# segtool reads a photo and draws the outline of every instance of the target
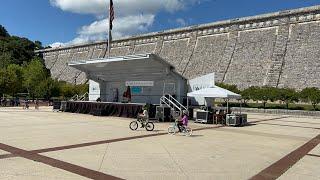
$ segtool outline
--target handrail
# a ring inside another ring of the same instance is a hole
[[[168,95],[170,99],[175,100],[173,101],[185,110],[186,110],[188,109],[184,106],[177,100],[172,96],[169,94]]]
[[[172,111],[173,109],[176,113],[175,107],[176,108],[179,110],[181,116],[182,110],[186,110],[188,109],[184,106],[177,100],[172,96],[168,94],[163,96],[160,99],[160,105],[164,104],[171,108]],[[169,97],[166,97],[167,96]]]
[[[85,101],[88,96],[89,95],[87,91],[86,93],[79,97],[78,96],[78,100],[83,101],[84,99]]]
[[[169,99],[167,97],[163,96],[160,98],[161,101],[171,108],[172,108],[170,104],[171,104],[178,109],[180,110],[178,111],[181,111],[181,107],[178,106]],[[165,100],[169,101],[169,105],[166,101],[163,100]]]
[[[80,96],[77,94],[75,94],[72,98],[71,96],[70,101],[85,101],[86,99],[89,95],[89,94],[87,91],[86,93]]]
[[[80,95],[76,94],[74,96],[70,98],[70,101],[74,101],[78,100],[79,96]]]

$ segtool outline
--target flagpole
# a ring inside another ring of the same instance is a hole
[[[108,58],[110,58],[111,43],[111,25],[110,24],[112,23],[111,20],[111,0],[110,0],[109,5],[109,25],[108,30],[109,30],[108,33]]]
[[[108,40],[108,59],[110,57],[111,43],[111,35],[110,37],[111,31],[109,26],[109,32],[108,37],[109,35]]]

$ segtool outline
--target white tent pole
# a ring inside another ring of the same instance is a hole
[[[187,112],[189,109],[189,100],[187,95]]]
[[[203,105],[207,106],[206,98],[204,96],[204,102],[205,104]]]
[[[228,105],[229,101],[229,97],[227,100],[227,113],[226,111],[227,115],[229,113],[228,109],[229,110],[228,106],[229,108],[229,103]]]
[[[241,110],[242,106],[242,99],[240,99],[240,114],[242,114]]]

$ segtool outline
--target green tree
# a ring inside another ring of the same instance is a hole
[[[64,83],[59,87],[61,87],[60,92],[61,92],[61,96],[65,99],[68,99],[72,97],[76,94],[77,94],[75,90],[75,89],[74,85],[68,83]]]
[[[6,68],[10,63],[11,65],[13,61],[12,59],[12,55],[11,57],[10,53],[6,52],[2,53],[0,53],[0,68]]]
[[[238,89],[237,85],[231,85],[223,83],[216,83],[216,85],[220,87],[228,90],[232,92],[240,94],[238,93],[242,92]]]
[[[35,46],[35,50],[38,50],[43,49],[42,43],[40,41],[36,41],[34,42]]]
[[[0,70],[0,93],[1,97],[5,92],[6,86],[5,80],[6,74],[6,69],[2,68]]]
[[[53,80],[50,76],[50,78],[47,78],[47,93],[46,98],[49,99],[53,97],[59,97],[61,93],[60,88],[61,90],[60,85],[62,83],[57,80]]]
[[[17,36],[10,36],[12,37],[0,38],[0,55],[6,54],[6,58],[8,56],[10,57],[5,59],[11,59],[11,63],[22,65],[24,62],[28,62],[33,59],[35,55],[34,51],[36,46],[33,42],[25,38],[15,37]]]
[[[256,94],[258,87],[252,86],[248,88],[243,90],[243,91],[240,92],[240,93],[242,97],[243,100],[244,98],[244,102],[246,105],[247,101],[251,100],[255,100],[256,102],[257,98]]]
[[[299,101],[299,97],[297,93],[294,89],[286,88],[280,88],[282,89],[278,89],[279,94],[279,98],[277,98],[286,104],[286,108],[288,109],[289,108],[289,104],[294,102],[298,102]]]
[[[47,84],[46,83],[48,76],[47,72],[40,58],[34,58],[33,60],[24,67],[24,72],[23,76],[24,78],[23,85],[26,89],[27,91],[33,98],[38,97],[43,97],[47,92],[46,93],[47,87],[46,89]]]
[[[266,105],[268,101],[273,101],[277,100],[278,97],[277,90],[276,88],[270,87],[264,86],[266,87],[255,87],[253,91],[254,97],[254,99],[261,101],[262,101],[264,109],[266,108]]]
[[[0,38],[3,37],[9,37],[10,36],[6,29],[1,25],[0,26]]]
[[[82,95],[89,92],[89,85],[87,84],[78,84],[80,85],[75,85],[74,89],[75,87],[75,93],[79,95]]]
[[[268,89],[269,93],[268,91],[269,100],[272,102],[276,102],[274,101],[280,100],[280,89],[278,88],[273,87],[269,87]]]
[[[22,68],[18,65],[14,64],[11,64],[7,67],[6,72],[6,94],[9,94],[15,97],[16,93],[24,91],[23,90],[22,82],[23,76],[23,72]]]
[[[262,87],[258,89],[257,95],[257,99],[261,101],[262,101],[264,109],[266,108],[267,101],[271,98],[270,97],[268,93],[269,93],[268,88],[269,87]]]
[[[316,106],[320,103],[320,91],[319,89],[315,87],[310,87],[312,88],[307,88],[303,89],[300,93],[300,96],[301,100],[305,101],[306,102],[311,102],[312,106],[313,106],[314,110],[316,110]]]

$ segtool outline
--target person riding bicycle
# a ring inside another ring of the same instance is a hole
[[[180,133],[181,132],[188,126],[188,112],[186,110],[184,111],[183,112],[181,120],[179,120],[177,125]]]
[[[149,114],[147,108],[148,110],[147,105],[145,105],[143,109],[143,113],[142,113],[138,115],[138,120],[139,118],[141,120],[142,128],[146,122],[147,122],[149,118]]]

